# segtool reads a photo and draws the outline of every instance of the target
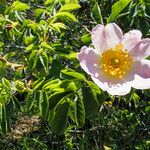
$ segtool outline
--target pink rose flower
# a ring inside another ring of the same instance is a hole
[[[110,23],[105,26],[100,24],[95,27],[91,32],[92,38],[92,42],[95,48],[94,49],[90,47],[83,46],[80,51],[77,55],[77,59],[79,60],[80,64],[84,71],[90,75],[92,79],[102,90],[107,92],[112,95],[125,95],[129,93],[132,87],[136,89],[150,89],[150,61],[144,58],[149,57],[150,51],[150,38],[142,39],[142,33],[138,30],[132,30],[127,33],[123,35],[122,31],[118,25],[114,23]]]

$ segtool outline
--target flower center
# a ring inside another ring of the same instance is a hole
[[[112,77],[118,78],[121,79],[126,75],[127,71],[129,71],[131,67],[132,63],[132,57],[130,55],[127,51],[123,49],[123,45],[116,45],[116,46],[113,50],[112,48],[107,50],[103,53],[102,52],[101,59],[102,60],[101,67],[103,71],[104,71],[107,76]]]

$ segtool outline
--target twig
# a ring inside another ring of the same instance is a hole
[[[14,70],[20,68],[24,68],[26,66],[24,64],[20,64],[12,63],[8,61],[3,57],[0,55],[0,61],[4,62],[5,64],[6,62],[6,66],[12,68]]]

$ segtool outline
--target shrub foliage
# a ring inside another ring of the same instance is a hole
[[[89,76],[82,71],[76,58],[77,53],[83,45],[91,45],[90,31],[98,23],[104,24],[115,21],[121,26],[124,32],[128,31],[135,28],[141,30],[144,37],[150,36],[150,24],[149,20],[150,16],[150,4],[148,0],[91,0],[21,0],[1,0],[0,3],[0,131],[2,137],[11,131],[11,126],[16,118],[16,114],[21,113],[42,118],[45,128],[40,132],[46,132],[47,140],[51,135],[48,129],[58,138],[51,139],[56,141],[60,138],[64,142],[63,147],[61,144],[54,149],[61,147],[70,149],[75,148],[84,149],[109,148],[109,145],[113,149],[149,149],[148,142],[148,124],[150,108],[150,90],[137,91],[133,90],[129,95],[122,97],[113,97],[102,91],[92,82]],[[42,143],[39,144],[36,138],[31,140],[26,139],[30,144],[27,146],[31,148],[34,144],[38,143],[42,149],[55,148],[48,145],[41,135]],[[23,145],[25,145],[24,138],[22,141]],[[4,143],[3,139],[0,143]]]

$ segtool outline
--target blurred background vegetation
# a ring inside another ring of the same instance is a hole
[[[113,97],[102,91],[91,81],[89,76],[82,71],[76,58],[76,54],[83,45],[91,46],[91,41],[90,32],[94,26],[100,23],[105,24],[112,22],[116,22],[122,29],[125,33],[132,29],[139,29],[143,33],[143,37],[150,37],[150,4],[149,0],[22,0],[18,1],[12,0],[0,0],[0,150],[22,149],[25,150],[46,150],[50,149],[55,150],[67,149],[82,150],[140,150],[150,150],[150,90],[132,90],[130,94],[120,97]]]

